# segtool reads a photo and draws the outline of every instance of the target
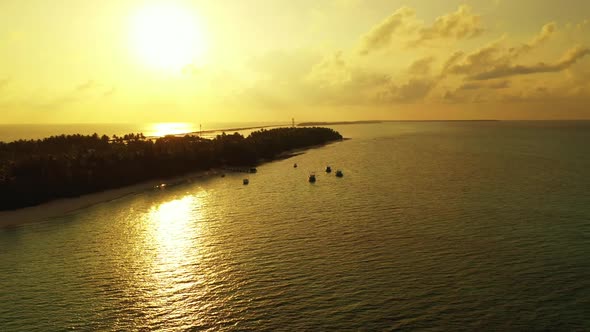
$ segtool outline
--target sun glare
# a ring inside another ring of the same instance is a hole
[[[177,71],[182,69],[188,65],[200,65],[205,51],[205,44],[201,27],[197,18],[190,10],[169,4],[163,3],[162,4],[146,6],[137,12],[132,18],[131,35],[131,40],[134,50],[144,63],[152,68]]]
[[[196,128],[192,124],[188,123],[182,123],[155,123],[150,125],[148,129],[148,136],[155,136],[162,137],[168,135],[174,135],[185,134],[189,133],[196,132]]]

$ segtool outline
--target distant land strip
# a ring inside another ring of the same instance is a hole
[[[285,153],[316,146],[343,139],[341,134],[331,128],[313,127],[300,128],[294,127],[255,130],[247,138],[238,133],[218,135],[212,139],[189,135],[179,137],[170,135],[150,140],[141,134],[127,134],[114,140],[105,135],[60,135],[38,140],[22,140],[9,143],[0,142],[0,198],[0,210],[11,210],[40,204],[61,198],[69,198],[137,184],[146,181],[181,176],[192,172],[231,167],[252,167],[262,162],[285,158]]]
[[[259,126],[245,127],[233,128],[215,129],[211,129],[199,131],[194,131],[185,133],[173,134],[169,136],[175,136],[196,135],[208,134],[217,133],[230,133],[242,131],[247,130],[257,130],[271,128],[276,128],[287,127],[291,125],[266,125],[264,126]],[[151,136],[146,137],[152,139],[163,136],[153,135]]]
[[[502,120],[490,119],[473,119],[469,120],[470,119],[466,120],[372,120],[350,121],[345,121],[323,122],[306,122],[298,123],[297,126],[303,126],[301,127],[310,126],[340,125],[361,124],[375,124],[382,123],[405,122],[489,122],[500,121]]]
[[[370,120],[348,121],[333,121],[303,122],[296,124],[296,126],[303,127],[315,126],[336,125],[365,124],[391,123],[394,122],[476,122],[497,121],[501,120],[489,119],[483,119],[481,120]],[[276,128],[291,127],[291,124],[278,124],[274,125],[255,126],[245,127],[228,128],[216,129],[211,129],[182,133],[172,134],[168,136],[180,137],[188,135],[207,135],[217,133],[231,133],[249,130],[258,130],[272,128]],[[161,137],[160,135],[151,135],[145,138],[154,139]]]

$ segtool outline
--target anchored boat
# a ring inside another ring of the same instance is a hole
[[[316,178],[315,174],[310,174],[309,177],[308,181],[311,183],[315,183],[316,182]]]

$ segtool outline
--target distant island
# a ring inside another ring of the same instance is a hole
[[[289,127],[255,131],[246,137],[238,133],[217,135],[213,140],[193,135],[187,135],[182,137],[168,136],[157,138],[147,138],[142,134],[128,134],[123,136],[75,135],[66,135],[54,136],[40,140],[20,140],[8,143],[0,142],[0,198],[0,211],[16,209],[36,205],[60,198],[77,197],[81,195],[127,186],[145,181],[182,175],[191,172],[228,166],[233,167],[248,167],[256,165],[265,160],[274,160],[291,150],[311,147],[343,139],[339,133],[329,128],[313,127],[296,128]]]
[[[303,126],[301,127],[310,126],[315,126],[338,125],[363,124],[376,124],[380,123],[403,122],[479,122],[500,121],[493,119],[476,119],[472,120],[468,119],[466,120],[371,120],[349,121],[344,121],[322,122],[306,122],[298,123],[297,126]]]
[[[287,127],[287,125],[267,125],[263,126],[259,126],[239,127],[235,128],[217,129],[213,129],[203,130],[185,133],[177,134],[172,135],[177,136],[196,135],[200,136],[218,133],[229,132],[236,132],[248,130],[275,128],[283,127]],[[157,138],[161,136],[146,136],[149,138]]]
[[[324,122],[305,122],[297,124],[297,126],[312,126],[331,125],[337,125],[358,124],[370,124],[381,123],[385,121],[379,120],[365,120],[363,121],[344,121]]]

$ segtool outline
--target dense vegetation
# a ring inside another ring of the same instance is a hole
[[[341,139],[341,135],[332,129],[315,128],[283,128],[255,131],[246,138],[237,133],[219,135],[212,140],[189,135],[182,137],[168,136],[156,139],[148,139],[141,134],[129,134],[122,137],[71,135],[54,136],[40,140],[21,140],[9,143],[0,142],[0,210],[14,209],[39,204],[56,198],[73,197],[88,193],[125,186],[147,180],[180,175],[188,172],[224,166],[251,166],[263,159],[273,159],[283,152],[293,149],[307,147]]]

